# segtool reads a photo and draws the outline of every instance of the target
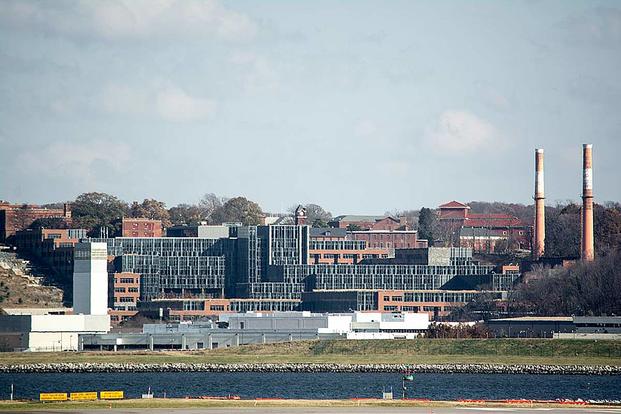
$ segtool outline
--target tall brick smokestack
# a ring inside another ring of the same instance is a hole
[[[535,201],[535,212],[534,235],[533,255],[535,260],[543,256],[545,249],[545,211],[544,178],[544,149],[535,149],[535,193],[534,197]]]
[[[582,197],[583,201],[581,223],[582,223],[581,252],[581,257],[583,261],[590,261],[594,260],[594,240],[593,217],[593,183],[592,160],[592,144],[583,144],[583,192]]]

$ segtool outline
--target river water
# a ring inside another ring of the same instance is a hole
[[[194,373],[170,372],[166,373],[80,373],[0,374],[0,399],[9,399],[10,384],[14,384],[16,398],[38,399],[38,392],[68,392],[114,390],[124,390],[126,398],[139,397],[150,388],[156,397],[184,397],[237,395],[243,398],[336,399],[381,397],[382,389],[392,387],[396,398],[401,396],[401,375],[393,373]],[[408,383],[408,397],[441,400],[474,399],[587,399],[604,400],[621,399],[621,376],[551,375],[463,374],[422,374],[414,374],[414,381]]]

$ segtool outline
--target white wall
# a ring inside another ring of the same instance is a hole
[[[74,332],[73,333],[55,332],[32,332],[28,334],[28,339],[27,350],[35,352],[64,351],[69,350],[78,351],[78,333]]]
[[[32,315],[31,320],[30,332],[80,332],[84,333],[89,332],[95,333],[96,332],[107,333],[110,329],[110,319],[109,315]]]
[[[343,333],[351,331],[352,314],[345,314],[341,315],[328,315],[328,328],[321,328],[317,331],[320,333]]]
[[[78,243],[75,248],[73,286],[73,308],[75,314],[106,315],[108,310],[108,284],[107,261],[107,247],[106,243]]]

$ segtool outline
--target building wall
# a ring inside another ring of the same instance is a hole
[[[36,257],[51,268],[61,279],[70,280],[73,275],[73,247],[79,242],[80,238],[86,238],[86,230],[82,229],[58,229],[41,228],[37,229],[28,229],[17,231],[14,237],[14,243],[19,250]]]
[[[137,304],[140,298],[140,275],[136,273],[126,272],[119,273],[114,273],[111,278],[112,282],[109,297],[111,299],[110,308],[119,311],[131,311],[135,312],[137,309]]]
[[[0,203],[0,242],[6,242],[8,238],[12,237],[19,230],[23,230],[27,228],[36,220],[42,218],[63,218],[67,224],[71,224],[71,212],[67,205],[62,209],[48,209],[35,205],[14,205],[4,202]]]
[[[122,237],[162,237],[162,224],[160,220],[156,220],[144,218],[122,218]]]
[[[372,231],[356,231],[350,232],[350,238],[353,240],[362,240],[367,242],[368,248],[393,249],[415,248],[420,247],[417,238],[417,231],[393,231],[389,230],[385,231],[381,230],[374,230]]]
[[[371,249],[366,247],[366,242],[353,240],[319,240],[313,239],[310,243],[309,255],[311,264],[358,264],[362,259],[377,258],[388,258],[390,253],[389,249]]]
[[[78,314],[95,315],[107,315],[108,309],[108,296],[107,247],[105,243],[78,243],[75,248],[74,272],[73,283],[73,305],[74,313]]]

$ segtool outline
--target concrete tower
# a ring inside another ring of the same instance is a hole
[[[76,243],[74,254],[73,295],[73,308],[74,314],[97,315],[107,315],[108,307],[108,284],[107,261],[107,244],[99,242]]]
[[[593,183],[592,160],[592,144],[583,144],[583,190],[582,197],[583,201],[581,223],[582,223],[581,252],[581,257],[583,261],[590,261],[594,260],[594,240],[593,217]]]
[[[543,256],[545,249],[545,206],[544,183],[544,149],[535,149],[535,192],[534,196],[535,202],[535,213],[534,234],[533,253],[534,259],[538,259]]]

